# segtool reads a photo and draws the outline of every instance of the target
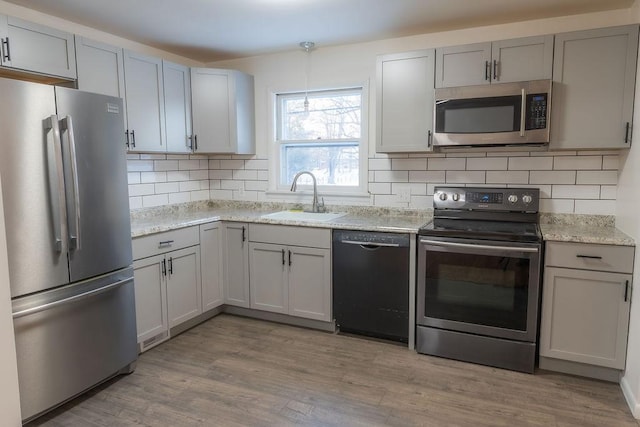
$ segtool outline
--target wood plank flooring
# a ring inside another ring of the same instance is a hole
[[[115,379],[33,422],[29,426],[286,426],[294,425],[325,426],[621,426],[636,427],[640,425],[631,415],[618,385],[543,371],[530,375],[421,355],[397,345],[355,337],[338,335],[222,314],[141,355],[134,374]]]

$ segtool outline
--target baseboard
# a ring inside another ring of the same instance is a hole
[[[637,400],[639,396],[635,396],[635,395],[630,386],[628,381],[627,381],[626,377],[623,377],[620,383],[621,388],[624,396],[633,416],[637,419],[640,419],[640,401]]]

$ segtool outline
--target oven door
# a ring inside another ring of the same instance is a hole
[[[532,342],[536,341],[539,295],[541,244],[500,242],[454,238],[444,238],[420,236],[418,263],[418,295],[416,320],[418,325],[495,337]]]

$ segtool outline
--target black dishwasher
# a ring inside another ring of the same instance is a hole
[[[407,343],[409,324],[409,266],[410,252],[409,245],[410,239],[408,234],[334,230],[333,235],[333,314],[340,331]]]

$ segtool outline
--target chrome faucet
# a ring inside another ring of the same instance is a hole
[[[317,184],[315,176],[311,172],[307,171],[301,171],[296,174],[293,179],[293,182],[291,186],[290,191],[295,192],[297,187],[297,181],[300,176],[304,174],[310,175],[313,181],[313,195],[312,208],[311,212],[317,213],[324,212],[324,199],[320,204],[318,201],[317,188]]]

